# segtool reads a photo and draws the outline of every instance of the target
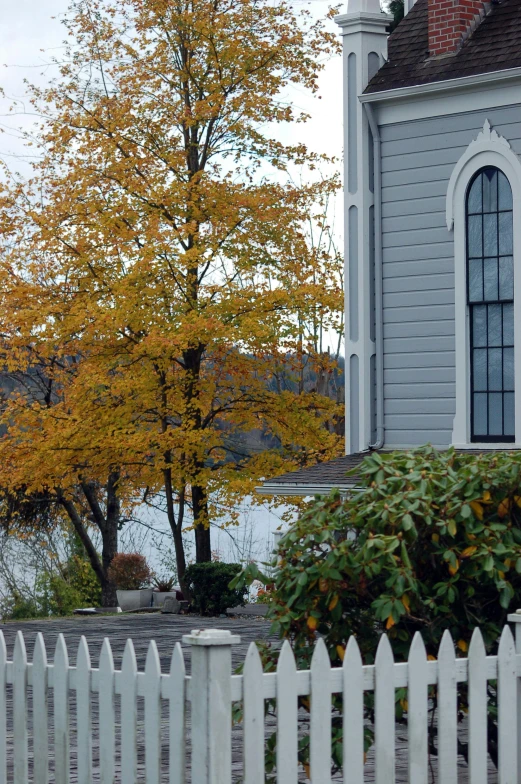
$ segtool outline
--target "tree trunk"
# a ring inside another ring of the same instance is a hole
[[[118,531],[120,520],[120,505],[117,487],[119,478],[119,474],[115,472],[109,476],[107,484],[107,496],[106,517],[101,531],[102,537],[102,563],[104,575],[104,579],[101,586],[102,590],[102,606],[108,608],[117,607],[118,605],[116,586],[110,579],[109,574],[109,569],[112,561],[118,551]]]
[[[196,552],[196,562],[198,563],[211,561],[211,539],[208,512],[206,493],[203,487],[196,485],[192,485],[192,497]]]
[[[174,505],[174,495],[172,483],[171,470],[167,468],[163,470],[164,482],[167,506],[167,515],[173,538],[175,551],[178,581],[185,600],[191,601],[190,592],[185,579],[186,565],[186,561],[182,536],[182,529],[184,517],[185,501],[185,492],[183,488],[179,495],[179,510],[178,519],[176,520]]]

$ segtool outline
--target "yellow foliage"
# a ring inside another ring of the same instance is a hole
[[[318,623],[317,618],[313,617],[315,616],[309,616],[307,620],[307,625],[309,629],[313,631],[316,630]]]
[[[469,546],[463,550],[460,556],[462,558],[467,558],[474,554],[477,550],[477,546]]]
[[[390,615],[387,620],[386,625],[386,629],[390,629],[395,625],[395,621],[392,615]]]
[[[482,504],[478,501],[474,500],[469,503],[469,504],[478,520],[483,520],[483,516],[484,512]]]
[[[465,640],[461,639],[457,641],[457,647],[463,652],[467,652],[468,648],[468,644]]]
[[[339,595],[335,594],[331,600],[328,607],[328,610],[331,611],[335,608],[338,603],[339,599]]]
[[[449,572],[451,576],[454,576],[457,572],[459,569],[460,562],[458,559],[455,566],[449,565]]]
[[[510,503],[511,503],[509,498],[505,498],[499,505],[497,510],[499,518],[503,518],[508,514],[510,507]]]
[[[410,603],[409,598],[406,594],[401,597],[401,602],[409,614],[410,612]]]
[[[345,660],[344,659],[345,653],[345,647],[341,645],[337,645],[336,648],[337,653],[341,661]]]

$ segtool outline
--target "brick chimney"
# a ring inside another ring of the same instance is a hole
[[[484,14],[484,5],[483,0],[428,0],[428,25],[429,53],[431,57],[448,54],[455,52],[464,38],[479,22]]]

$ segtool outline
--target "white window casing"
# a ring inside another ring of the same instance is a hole
[[[471,143],[457,163],[450,178],[446,202],[446,217],[448,230],[454,232],[455,288],[455,389],[456,404],[452,438],[452,444],[459,448],[471,447],[476,448],[479,444],[471,443],[470,412],[470,381],[469,310],[467,302],[466,219],[466,195],[469,184],[475,174],[484,167],[495,167],[503,172],[509,181],[512,190],[513,208],[514,314],[521,303],[521,161],[511,148],[509,142],[491,128],[490,123],[486,119],[483,129]],[[515,393],[515,444],[483,444],[484,449],[521,447],[521,316],[514,315],[514,365]]]

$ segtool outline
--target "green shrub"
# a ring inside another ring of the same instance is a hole
[[[185,574],[185,578],[192,598],[192,608],[197,612],[203,615],[219,615],[225,613],[226,609],[232,607],[244,604],[247,587],[230,589],[229,585],[231,580],[236,577],[241,570],[241,565],[218,562],[197,563],[188,567]]]
[[[521,602],[521,453],[487,453],[475,455],[423,448],[407,452],[370,454],[359,469],[362,488],[343,500],[337,493],[314,501],[280,542],[276,567],[274,600],[268,612],[280,637],[291,639],[300,667],[308,667],[317,633],[324,636],[333,664],[340,665],[349,636],[355,634],[365,662],[373,662],[380,634],[386,630],[397,660],[406,660],[414,632],[421,631],[429,655],[436,658],[443,631],[449,629],[459,655],[466,654],[474,627],[480,627],[489,654],[494,651],[509,611],[516,610]],[[240,585],[260,577],[256,565],[250,565],[236,582]],[[341,726],[333,739],[333,761],[340,765]],[[397,720],[404,720],[405,690],[397,690]],[[489,725],[490,753],[495,758],[493,705]],[[460,718],[465,708],[465,691],[460,692]],[[302,763],[306,762],[306,744],[302,745]]]

